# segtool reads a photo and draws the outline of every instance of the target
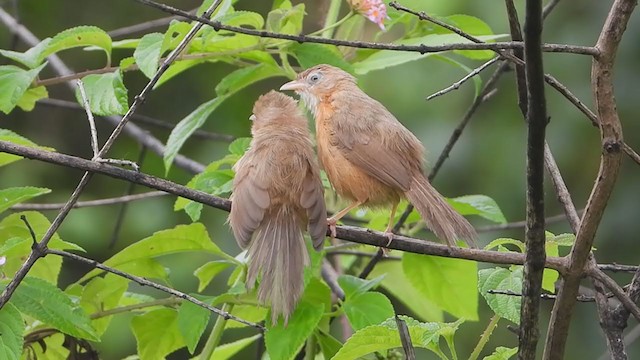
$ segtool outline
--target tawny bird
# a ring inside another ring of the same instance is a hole
[[[391,216],[385,232],[391,241],[396,209],[401,198],[405,197],[415,206],[430,229],[450,246],[455,246],[458,239],[464,239],[470,246],[475,247],[476,232],[469,222],[452,208],[430,183],[423,173],[424,148],[419,140],[394,117],[382,104],[365,94],[358,86],[354,77],[341,69],[328,65],[318,65],[298,74],[297,79],[284,84],[279,90],[292,90],[299,94],[315,118],[318,155],[320,164],[338,195],[353,201],[349,206],[327,220],[335,238],[335,223],[351,210],[361,205],[376,207],[391,205]]]
[[[229,217],[229,224],[240,247],[248,250],[248,264],[247,285],[252,288],[260,272],[262,276],[258,292],[258,299],[262,304],[270,303],[273,324],[281,314],[286,324],[303,291],[303,268],[310,263],[303,236],[304,231],[308,228],[314,249],[318,250],[322,248],[327,229],[326,210],[322,185],[306,119],[294,99],[284,94],[272,91],[258,98],[253,108],[252,140],[249,149],[234,167],[236,175],[233,184],[232,205]]]

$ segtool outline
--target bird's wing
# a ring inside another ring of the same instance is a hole
[[[373,177],[387,185],[405,191],[409,189],[414,168],[421,169],[421,150],[415,146],[420,142],[382,106],[376,102],[375,106],[371,106],[361,111],[355,111],[353,106],[342,106],[337,108],[333,115],[331,141],[333,146],[338,148],[347,160]]]
[[[234,179],[233,192],[231,197],[232,205],[229,217],[229,222],[231,226],[235,237],[240,247],[244,249],[249,245],[253,232],[258,228],[271,201],[268,191],[268,187],[257,173],[255,166],[248,161],[245,162],[241,159],[235,168],[236,174]]]
[[[313,164],[309,161],[309,167],[303,183],[300,199],[300,206],[306,210],[308,221],[308,229],[315,249],[320,250],[323,245],[327,229],[327,216],[326,207],[324,199],[324,191],[322,183],[317,170],[317,165]]]

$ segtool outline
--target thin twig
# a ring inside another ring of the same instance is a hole
[[[97,132],[95,122],[88,98],[85,91],[84,85],[81,79],[76,80],[79,89],[89,123],[90,127],[90,138],[94,159],[98,159],[98,151],[99,147],[98,143]]]
[[[476,228],[476,232],[487,232],[507,230],[524,228],[526,225],[526,220],[521,220],[523,221],[519,221],[502,224],[492,225],[485,226]],[[546,218],[545,222],[547,225],[555,223],[561,222],[567,219],[566,214],[560,214],[552,216]]]
[[[410,335],[409,330],[405,321],[401,319],[398,315],[395,315],[395,321],[398,329],[399,335],[405,356],[405,360],[415,360],[416,358],[415,350],[412,344]]]
[[[127,36],[133,34],[147,31],[151,29],[162,27],[171,23],[171,21],[181,19],[181,17],[173,15],[175,16],[170,16],[152,20],[128,26],[115,29],[108,32],[107,33],[111,38],[115,38]],[[197,9],[193,9],[193,10],[189,12],[195,14]]]
[[[182,299],[174,297],[169,297],[167,298],[159,299],[135,304],[118,307],[106,310],[99,311],[92,314],[90,316],[91,319],[97,319],[118,314],[130,312],[134,310],[147,309],[150,307],[161,306],[173,306],[181,303]]]
[[[323,259],[321,267],[321,275],[335,296],[342,301],[346,300],[345,299],[345,294],[343,290],[338,283],[338,275],[336,271],[330,263],[325,259]]]
[[[501,59],[499,57],[495,57],[473,70],[468,74],[458,81],[454,82],[453,84],[448,87],[441,90],[429,96],[425,99],[428,101],[436,97],[440,96],[457,89],[464,83],[468,80],[477,75],[485,69],[490,66],[496,62]]]
[[[493,294],[512,296],[521,297],[524,295],[510,290],[488,289],[486,293]],[[579,294],[576,299],[580,302],[594,302],[596,298],[592,296]],[[558,297],[554,294],[540,293],[540,299],[547,300],[554,300]],[[610,295],[610,297],[612,296],[614,295]]]
[[[545,166],[553,182],[559,202],[562,203],[566,218],[568,221],[573,232],[577,233],[580,223],[579,213],[576,210],[567,187],[561,176],[560,171],[554,158],[547,142],[545,140],[544,150]]]
[[[625,291],[612,279],[596,266],[591,265],[590,263],[587,271],[590,276],[600,282],[614,294],[616,298],[620,301],[624,308],[640,322],[640,309]]]
[[[623,340],[623,331],[626,326],[626,319],[615,318],[607,297],[605,294],[604,285],[595,279],[592,279],[596,294],[595,298],[597,306],[597,310],[600,326],[605,335],[607,342],[607,346],[609,350],[610,359],[615,360],[626,360],[627,358],[626,352]]]
[[[134,201],[169,195],[167,193],[160,191],[153,191],[139,194],[118,197],[87,201],[80,201],[74,204],[73,208],[93,207],[126,203]],[[30,203],[24,204],[16,204],[9,209],[17,211],[34,210],[40,211],[51,210],[60,210],[64,205],[64,203],[52,203],[48,204]]]

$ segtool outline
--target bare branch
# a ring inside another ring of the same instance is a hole
[[[76,82],[79,89],[89,123],[90,127],[90,135],[91,145],[93,153],[94,158],[97,159],[98,157],[98,151],[99,147],[98,143],[96,125],[95,127],[95,122],[88,98],[86,94],[82,80],[78,79]]]
[[[610,355],[610,359],[615,360],[626,360],[627,356],[623,340],[623,331],[626,326],[626,319],[623,320],[619,318],[615,318],[613,313],[609,304],[609,299],[604,294],[605,292],[604,287],[597,279],[592,279],[596,294],[595,299],[596,301],[600,326],[604,333],[607,340],[607,344]]]
[[[128,203],[134,201],[169,195],[167,193],[159,191],[152,191],[144,193],[104,199],[88,201],[80,201],[74,204],[73,208],[77,208],[101,206]],[[39,204],[35,203],[28,203],[24,204],[17,204],[11,207],[11,210],[21,211],[30,210],[35,210],[39,211],[48,210],[59,210],[65,205],[63,203]]]
[[[439,91],[429,96],[425,99],[428,101],[436,97],[440,96],[457,89],[464,83],[473,77],[477,75],[485,69],[490,66],[496,62],[501,58],[495,57],[480,66],[475,69],[458,81],[457,81],[450,86]]]

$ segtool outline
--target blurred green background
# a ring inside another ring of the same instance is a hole
[[[501,77],[496,95],[480,107],[433,184],[445,195],[485,194],[496,200],[510,222],[524,219],[526,129],[517,105],[513,72]],[[422,140],[428,150],[427,161],[433,163],[473,99],[473,85],[469,82],[456,91],[427,102],[425,97],[449,85],[465,74],[438,59],[424,59],[400,66],[370,73],[358,79],[364,90],[382,103]],[[58,232],[62,238],[84,247],[92,259],[104,260],[128,245],[156,231],[191,221],[184,213],[172,211],[174,198],[169,196],[130,203],[115,249],[108,248],[119,209],[118,205],[73,210]],[[0,6],[11,13],[16,2],[20,21],[41,39],[77,25],[95,25],[107,31],[168,15],[130,0],[67,0],[63,2],[46,0],[0,0]],[[599,133],[583,115],[552,89],[547,87],[548,111],[551,121],[547,129],[548,140],[577,208],[582,209],[587,201],[599,164]],[[597,235],[596,258],[602,263],[638,264],[639,200],[640,168],[625,156],[619,179]],[[40,105],[28,113],[17,109],[9,115],[0,115],[0,127],[10,129],[40,144],[56,148],[59,152],[91,158],[87,121],[83,112]],[[138,113],[176,123],[199,105],[215,96],[214,87],[222,77],[235,68],[229,65],[217,63],[197,66],[152,92]],[[627,144],[640,150],[640,128],[635,109],[639,95],[635,88],[640,77],[637,60],[640,56],[640,24],[637,13],[632,19],[620,47],[615,71],[616,95]],[[562,0],[545,24],[544,42],[591,45],[595,43],[611,1],[572,2]],[[22,161],[2,169],[0,187],[32,185],[50,188],[54,191],[37,202],[64,202],[78,182],[82,172],[33,161]],[[203,129],[238,136],[249,136],[251,107],[258,95],[281,85],[286,79],[276,78],[261,82],[233,96],[211,115]],[[436,15],[469,14],[485,20],[496,33],[508,33],[503,0],[468,1],[458,0],[404,0],[400,4]],[[566,355],[566,359],[597,359],[605,350],[605,340],[599,328],[594,303],[578,303],[574,314]],[[562,82],[588,106],[594,108],[590,86],[590,60],[587,56],[547,53],[544,57],[546,71]],[[129,329],[126,315],[115,318],[99,349],[103,359],[118,359],[135,352],[135,341]],[[196,291],[197,283],[192,271],[209,259],[197,253],[164,258],[162,263],[171,268],[172,285],[185,292]],[[235,255],[239,250],[225,224],[226,212],[205,208],[201,221],[208,226],[211,237],[224,250]],[[180,152],[204,165],[226,154],[226,143],[192,138]],[[129,184],[96,175],[80,199],[87,200],[124,195]],[[483,313],[479,323],[466,323],[457,334],[458,354],[469,353],[489,319],[489,311],[484,301],[480,300]],[[59,55],[76,72],[103,67],[103,54],[75,49]],[[138,159],[140,145],[123,134],[109,155],[115,158]],[[306,31],[318,30],[328,1],[307,1]],[[491,339],[487,348],[517,345],[516,336],[505,328],[505,320]],[[131,101],[147,82],[141,72],[127,72],[124,77]],[[161,158],[149,151],[141,171],[159,176],[165,176]],[[61,286],[81,276],[88,269],[65,260]],[[546,209],[549,216],[562,213],[550,183],[546,182]],[[499,237],[524,238],[523,229],[481,234],[481,245]],[[267,14],[271,3],[241,0],[234,7]],[[49,87],[50,98],[73,100],[72,94],[65,85]],[[193,175],[174,166],[167,177],[184,185]],[[0,26],[0,49],[11,48],[13,39],[8,29]],[[184,9],[194,9],[199,1],[164,0],[168,4]],[[103,142],[113,128],[107,122],[98,120],[99,140]],[[543,333],[553,304],[546,300],[541,308]],[[164,142],[169,131],[141,125]],[[570,231],[566,222],[549,225],[548,230],[557,233]],[[226,288],[222,280],[209,286],[208,292],[215,294]],[[629,347],[629,358],[640,358],[640,343]],[[241,336],[242,331],[226,332],[223,343]],[[114,64],[131,52],[116,50]],[[626,284],[631,276],[614,273],[616,280]],[[522,20],[524,1],[516,1]],[[40,78],[53,77],[51,70],[45,69]],[[462,59],[473,68],[481,63]],[[480,219],[471,219],[479,226],[488,224]],[[19,41],[16,49],[22,51],[28,48]],[[493,67],[481,74],[485,80]],[[376,31],[374,24],[368,24],[368,31]],[[46,212],[51,220],[56,212]],[[179,353],[174,358],[183,358],[186,353]],[[0,57],[0,65],[8,61]]]

